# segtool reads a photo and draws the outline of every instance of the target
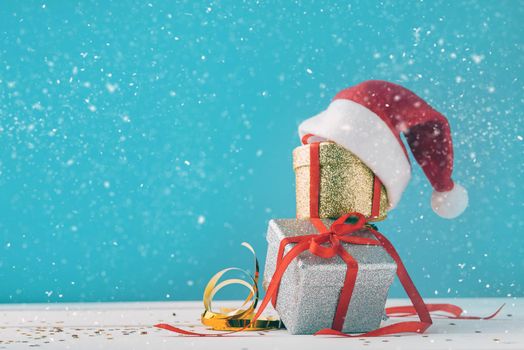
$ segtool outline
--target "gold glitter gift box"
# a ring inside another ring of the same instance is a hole
[[[349,212],[358,212],[370,218],[370,221],[379,221],[385,219],[389,204],[385,188],[375,177],[372,171],[356,156],[349,151],[334,142],[321,142],[316,144],[308,144],[297,147],[293,152],[293,166],[296,178],[296,204],[297,218],[308,218],[312,217],[327,218],[337,218]],[[318,167],[317,192],[312,192],[311,183],[316,180],[311,173],[316,163]],[[313,152],[312,147],[317,147],[317,155]],[[380,199],[372,198],[379,193]],[[316,197],[318,203],[312,204]],[[373,204],[375,213],[372,215]],[[312,159],[316,155],[318,160]]]

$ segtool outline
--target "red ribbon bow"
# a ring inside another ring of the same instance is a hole
[[[351,234],[364,228],[366,221],[365,217],[360,214],[348,214],[339,218],[331,225],[329,230],[312,235],[299,237],[287,238],[281,242],[281,248],[290,243],[295,243],[303,240],[303,237],[311,237],[311,242],[308,250],[312,253],[322,258],[331,258],[338,254],[344,259],[345,253],[347,253],[341,245],[341,242],[350,243],[360,245],[377,245],[381,244],[377,240],[356,236],[351,236]],[[354,217],[358,220],[354,223],[345,223],[350,217]],[[330,246],[325,247],[322,244],[329,242]],[[313,222],[316,226],[317,225],[314,220]]]

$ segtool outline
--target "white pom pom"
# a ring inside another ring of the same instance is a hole
[[[433,211],[443,218],[450,219],[457,217],[465,210],[468,205],[468,194],[465,188],[455,182],[453,189],[451,191],[443,192],[434,191],[431,200],[431,204]]]

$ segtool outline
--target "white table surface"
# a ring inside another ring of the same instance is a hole
[[[198,320],[203,307],[201,302],[96,303],[60,304],[20,304],[0,305],[0,349],[195,349],[265,349],[391,349],[524,349],[524,298],[493,299],[433,299],[425,302],[448,302],[457,304],[467,310],[469,315],[488,315],[505,302],[505,307],[496,319],[475,321],[463,320],[435,319],[434,324],[425,334],[353,339],[321,336],[291,336],[284,330],[261,332],[244,332],[233,337],[215,338],[202,338],[181,336],[167,331],[153,328],[154,324],[164,322],[198,331],[205,331]],[[408,303],[405,299],[389,300],[388,305],[399,305]]]

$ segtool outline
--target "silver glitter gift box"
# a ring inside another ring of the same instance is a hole
[[[288,267],[282,278],[278,295],[276,309],[290,334],[312,334],[324,328],[331,328],[347,268],[346,263],[338,256],[325,260],[305,250]],[[344,248],[357,260],[359,268],[355,285],[342,330],[347,333],[365,332],[379,328],[384,312],[388,291],[394,279],[396,271],[396,263],[381,246],[356,245],[343,243]],[[316,229],[308,219],[276,219],[270,221],[267,234],[268,248],[264,276],[264,288],[268,286],[275,269],[280,242],[283,238],[316,233]],[[371,234],[364,229],[353,234],[373,239]],[[326,219],[322,221],[328,228],[333,221]],[[294,244],[288,244],[285,253],[291,249]]]

